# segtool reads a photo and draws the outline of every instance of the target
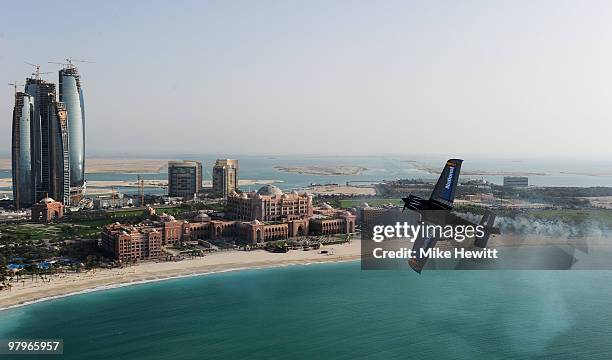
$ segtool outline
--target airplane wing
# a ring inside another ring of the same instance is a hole
[[[459,225],[466,226],[470,225],[474,227],[478,225],[484,226],[484,231],[485,233],[483,237],[475,237],[474,245],[481,248],[485,248],[487,244],[488,240],[492,234],[500,234],[499,228],[494,227],[495,218],[496,218],[495,214],[487,210],[478,224],[471,221],[463,218],[453,213],[449,213],[447,216],[447,220],[448,224],[455,225]]]
[[[486,231],[492,234],[500,234],[500,229],[493,226],[496,218],[495,214],[487,210],[478,224],[455,214],[451,212],[447,213],[446,218],[446,224],[467,226],[468,225],[475,226],[480,225],[484,226],[485,230]]]
[[[449,211],[446,218],[447,224],[454,225],[460,225],[465,226],[469,225],[476,226],[480,224],[473,222],[455,214],[456,213],[450,213]]]
[[[437,243],[437,238],[433,237],[418,237],[415,241],[412,249],[414,253],[413,257],[409,259],[409,266],[415,271],[420,274],[427,261],[428,258],[424,252],[431,248],[435,247],[436,241]]]

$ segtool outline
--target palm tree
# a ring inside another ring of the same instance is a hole
[[[7,278],[4,267],[0,272],[0,284],[2,285],[2,289],[3,291],[6,287],[7,289]]]

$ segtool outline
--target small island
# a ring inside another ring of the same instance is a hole
[[[278,165],[273,167],[278,170],[290,173],[294,173],[312,175],[325,175],[329,176],[340,175],[358,175],[364,171],[368,169],[360,166],[349,166],[345,165],[331,166],[306,166],[294,167],[278,166]]]
[[[462,175],[469,176],[547,176],[548,174],[544,172],[522,171],[501,171],[481,170],[475,169],[477,170],[462,170]],[[438,167],[432,166],[425,164],[412,160],[405,160],[403,161],[413,165],[415,169],[421,171],[429,173],[427,174],[435,175],[439,174],[440,170]]]

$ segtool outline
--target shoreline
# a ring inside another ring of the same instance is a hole
[[[140,264],[120,269],[100,269],[95,272],[70,273],[54,275],[49,283],[38,281],[27,280],[21,284],[15,282],[11,290],[0,291],[0,311],[8,310],[65,297],[148,283],[177,279],[248,270],[254,270],[299,265],[306,265],[355,261],[360,258],[360,240],[354,240],[350,243],[328,246],[336,251],[333,255],[320,254],[315,250],[304,251],[300,250],[294,250],[284,254],[269,253],[262,250],[257,250],[252,252],[232,251],[213,254],[197,259],[190,259],[177,262],[144,262]]]
[[[289,263],[283,264],[265,265],[258,267],[248,267],[234,268],[198,273],[193,273],[164,277],[126,282],[122,282],[108,285],[99,286],[78,291],[46,297],[39,298],[16,304],[4,307],[0,307],[0,312],[27,306],[39,303],[68,297],[96,292],[109,290],[138,285],[173,280],[212,275],[250,270],[257,270],[288,267],[291,266],[306,266],[313,265],[351,262],[359,260],[359,257],[352,259],[344,259],[324,261],[316,261],[301,263]]]
[[[230,272],[275,268],[297,265],[306,265],[355,261],[361,259],[361,240],[355,239],[348,243],[331,245],[321,248],[333,252],[329,254],[320,254],[318,250],[292,250],[287,253],[271,253],[263,250],[245,251],[230,251],[213,253],[200,258],[183,260],[176,262],[159,262],[149,261],[123,268],[105,269],[76,273],[61,273],[53,275],[50,282],[28,278],[20,282],[14,282],[11,290],[0,291],[0,311],[7,310],[65,297],[147,283]],[[488,246],[496,248],[542,246],[555,245],[578,245],[571,239],[562,239],[547,236],[525,237],[507,235],[492,238]],[[594,246],[610,246],[609,238],[588,237],[583,245]],[[451,243],[445,245],[452,247]]]

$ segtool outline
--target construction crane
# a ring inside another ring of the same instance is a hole
[[[62,65],[67,68],[73,68],[77,67],[73,64],[76,62],[83,63],[94,63],[93,61],[81,60],[71,58],[73,57],[69,57],[63,60],[66,62],[58,62],[50,61],[47,63]]]
[[[111,206],[112,208],[116,208],[117,206],[117,201],[118,195],[115,186],[111,186]]]
[[[140,201],[141,206],[145,206],[144,184],[144,179],[143,177],[139,175],[138,178],[138,187],[139,191]]]
[[[32,74],[36,80],[40,80],[40,75],[49,74],[53,73],[51,72],[40,72],[40,66],[39,64],[35,64],[25,61],[23,62],[34,67],[35,68],[35,72],[33,73]]]
[[[23,86],[23,84],[19,84],[16,80],[14,83],[9,83],[8,85],[12,86],[14,89],[14,93],[16,96],[18,86]]]

